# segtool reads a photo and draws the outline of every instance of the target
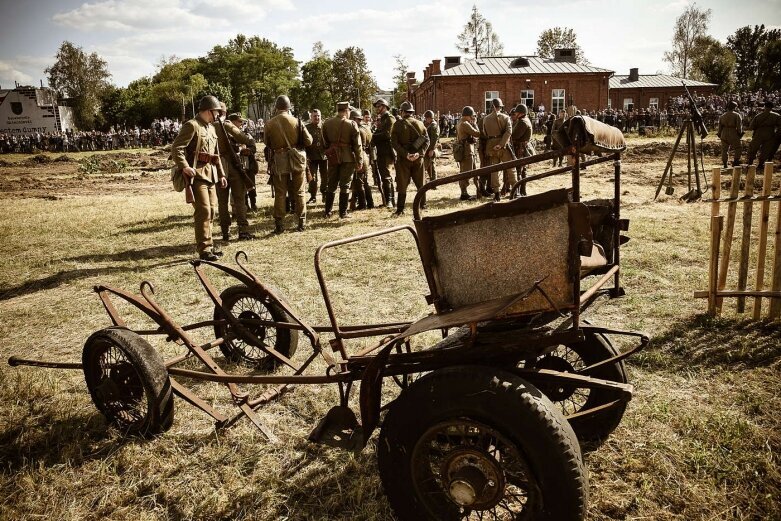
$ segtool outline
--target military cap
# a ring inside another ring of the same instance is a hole
[[[336,107],[338,112],[339,111],[349,110],[350,105],[349,102],[337,102]]]
[[[291,103],[289,98],[285,95],[281,95],[276,98],[275,105],[275,110],[289,110],[291,107]]]
[[[220,104],[217,98],[211,95],[208,95],[201,98],[199,102],[198,109],[199,112],[205,111],[216,110],[220,110]]]
[[[737,108],[737,104],[735,101],[731,100],[727,102],[726,107],[727,110],[732,110],[736,108]]]
[[[470,106],[465,106],[462,111],[462,116],[474,116],[475,114],[475,110]]]
[[[388,108],[390,108],[388,101],[383,98],[379,98],[374,102],[373,106],[377,107],[379,105],[383,105]]]
[[[434,116],[434,115],[433,111],[429,110],[427,110],[424,114],[424,118],[433,118]]]
[[[519,104],[513,108],[513,112],[519,113],[522,114],[527,114],[528,109],[527,109],[526,105],[522,104]]]
[[[365,109],[364,109],[362,113],[363,116],[371,115],[371,112],[369,110]]]
[[[350,111],[349,118],[352,119],[360,119],[363,117],[362,116],[359,110],[354,109]]]
[[[410,102],[406,101],[400,105],[399,110],[401,112],[414,112],[414,108],[412,104]]]
[[[244,118],[238,113],[232,113],[226,118],[230,121],[244,121]]]
[[[499,108],[504,107],[503,103],[501,99],[502,98],[493,98],[491,102],[493,107],[495,107]]]

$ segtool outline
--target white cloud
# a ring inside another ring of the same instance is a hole
[[[34,83],[32,76],[31,76],[17,69],[19,65],[13,62],[0,61],[0,84],[5,88],[9,88],[16,82],[21,84],[30,85]]]

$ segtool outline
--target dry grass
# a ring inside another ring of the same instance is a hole
[[[777,323],[751,323],[731,314],[714,321],[703,316],[706,302],[691,298],[694,289],[705,289],[709,208],[703,204],[681,204],[677,199],[651,200],[669,150],[669,138],[651,140],[663,144],[650,152],[628,154],[624,162],[624,215],[632,220],[631,241],[624,249],[624,282],[628,296],[597,308],[588,317],[599,324],[646,330],[656,335],[648,350],[629,361],[630,379],[636,386],[636,394],[618,431],[601,449],[586,456],[591,473],[590,519],[781,519],[781,335]],[[390,519],[378,477],[373,443],[358,455],[313,445],[305,440],[311,427],[337,401],[335,389],[320,387],[299,388],[260,412],[285,444],[272,446],[245,420],[224,432],[216,433],[209,419],[179,401],[173,429],[150,442],[125,438],[109,428],[91,403],[81,373],[0,366],[0,519]],[[45,201],[38,198],[4,199],[14,205],[11,218],[0,228],[0,354],[78,361],[84,340],[92,332],[109,324],[100,304],[89,288],[98,282],[135,290],[143,278],[156,284],[158,301],[184,324],[211,316],[209,300],[185,262],[195,254],[190,212],[181,195],[169,191],[165,171],[150,175],[152,190],[130,194],[108,191]],[[428,312],[422,297],[427,292],[419,263],[408,236],[398,235],[329,252],[325,266],[338,314],[347,323],[414,318]],[[311,230],[304,234],[270,235],[269,192],[264,186],[261,198],[263,208],[254,220],[259,239],[226,247],[229,257],[240,247],[248,252],[252,269],[281,289],[299,312],[316,324],[327,322],[312,264],[313,252],[319,243],[409,221],[389,218],[387,211],[359,212],[347,222],[323,219],[319,203],[312,211]],[[584,190],[593,195],[609,195],[612,186],[610,166],[585,171]],[[431,211],[445,211],[457,205],[453,188],[432,192]],[[227,411],[229,404],[221,387],[209,384],[192,385],[215,405]],[[642,150],[657,146],[639,139],[629,144]],[[452,172],[452,165],[443,163],[441,171]],[[301,344],[298,357],[301,360],[307,345]],[[215,276],[223,288],[229,281]]]

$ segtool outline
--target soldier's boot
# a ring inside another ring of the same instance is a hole
[[[276,218],[274,219],[275,223],[275,227],[274,232],[276,234],[282,234],[284,231],[283,220],[280,218]]]
[[[522,183],[520,186],[520,194],[521,196],[525,196],[527,195],[526,190],[526,183]],[[520,179],[525,181],[526,177],[526,169],[525,167],[521,169],[520,174]]]
[[[332,209],[334,201],[335,194],[327,192],[325,195],[325,199],[324,216],[329,218],[332,214]]]
[[[397,209],[394,215],[399,216],[403,215],[404,213],[404,209],[406,201],[406,192],[401,192],[398,194],[397,203]]]
[[[371,186],[367,183],[364,187],[364,196],[366,203],[366,208],[371,209],[375,207],[373,199]]]
[[[390,197],[392,204],[391,208],[395,207],[396,206],[395,191],[395,186],[392,180],[390,182]]]
[[[310,197],[308,201],[307,200],[307,204],[314,204],[316,201],[317,186],[317,182],[314,180],[309,182],[309,189]]]
[[[227,243],[228,242],[230,241],[230,237],[229,230],[223,229],[222,232],[222,241]]]
[[[383,192],[386,197],[386,208],[394,208],[393,196],[392,185],[389,180],[383,180],[382,182]]]
[[[339,192],[339,203],[338,201],[339,208],[339,217],[343,219],[348,218],[347,209],[349,202],[349,194],[344,192]]]
[[[359,210],[365,210],[367,207],[365,193],[363,190],[359,189],[356,193],[357,199],[356,209]]]
[[[499,201],[501,200],[501,196],[500,192],[496,192],[493,194],[494,200],[495,201]]]
[[[294,208],[294,201],[288,196],[286,196],[285,201],[286,209],[286,213],[294,213],[295,209]]]
[[[256,202],[257,194],[256,196],[256,191],[257,190],[253,189],[247,192],[247,198],[246,196],[247,202],[247,207],[252,211],[256,211],[257,209]]]
[[[300,217],[298,223],[298,225],[296,229],[299,233],[305,231],[306,227],[306,217]]]

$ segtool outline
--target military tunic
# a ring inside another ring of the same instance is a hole
[[[419,190],[423,184],[423,156],[429,145],[429,137],[422,122],[410,116],[401,119],[392,126],[391,141],[393,148],[397,155],[396,170],[396,180],[398,196],[397,201],[397,213],[402,213],[406,199],[406,191],[411,179]],[[413,144],[420,136],[424,137],[423,144],[415,150]],[[406,155],[416,153],[420,155],[417,159],[410,161]]]
[[[347,194],[356,169],[362,168],[363,162],[363,155],[360,133],[355,123],[340,116],[336,116],[327,120],[323,125],[324,147],[329,148],[332,144],[336,146],[340,164],[328,164],[328,181],[327,192],[334,194],[339,187],[340,194]]]
[[[426,128],[429,138],[429,145],[424,157],[424,170],[429,182],[437,179],[435,167],[435,162],[440,131],[437,122],[432,120],[431,124]]]
[[[759,152],[758,163],[760,167],[764,165],[765,161],[773,158],[768,154],[773,146],[776,135],[781,129],[781,115],[768,109],[766,109],[754,117],[750,124],[750,128],[753,132],[752,139],[749,145],[747,162],[751,165],[757,153]]]
[[[310,122],[306,127],[312,137],[312,144],[306,148],[307,159],[311,178],[308,189],[312,199],[314,199],[317,192],[318,180],[318,174],[321,180],[320,185],[321,194],[326,193],[327,181],[327,160],[324,153],[325,148],[323,134],[323,124],[321,122],[316,125]]]
[[[734,154],[734,160],[733,165],[739,165],[742,149],[741,138],[743,134],[742,117],[740,113],[729,110],[720,117],[719,122],[717,135],[721,141],[721,145],[722,165],[726,168],[728,160],[728,156],[729,148],[732,147]]]
[[[532,124],[527,115],[516,119],[512,129],[511,140],[513,150],[517,159],[529,157],[535,153],[534,145],[531,141],[532,137]],[[524,180],[526,176],[526,166],[516,168],[516,173]],[[526,195],[526,186],[521,184],[521,195]]]
[[[301,125],[299,120],[285,111],[281,111],[265,125],[264,142],[272,151],[273,162],[286,160],[285,154],[292,146],[302,151],[312,144],[312,137],[307,129]],[[275,199],[273,215],[276,221],[283,219],[286,213],[286,197],[289,195],[291,201],[295,201],[295,212],[300,220],[306,217],[306,207],[304,195],[304,183],[305,173],[299,173],[281,174],[287,168],[286,164],[281,172],[275,166],[272,171],[273,177],[272,181],[275,191]]]
[[[382,184],[384,194],[388,197],[392,197],[392,180],[389,167],[395,160],[394,153],[391,143],[391,133],[396,119],[391,113],[386,111],[381,116],[372,138],[377,151],[377,166]]]
[[[219,158],[219,151],[218,138],[214,127],[198,115],[184,124],[171,146],[171,156],[176,166],[183,169],[189,166],[194,168],[195,172],[192,182],[192,186],[194,198],[194,225],[197,248],[199,254],[213,249],[212,230],[212,221],[218,205],[215,184],[225,176],[221,161],[209,162],[204,162],[197,160],[198,154],[209,154]],[[200,148],[195,151],[198,141],[200,135]]]
[[[512,123],[509,116],[503,113],[494,111],[483,119],[483,136],[486,140],[486,153],[488,165],[493,165],[513,159],[512,153],[508,147],[512,132]],[[504,171],[503,187],[500,183],[499,176],[499,172],[493,172],[490,177],[491,181],[491,190],[496,194],[500,193],[500,188],[507,189],[516,183],[516,174],[515,169],[509,169]],[[496,145],[500,147],[499,150],[495,150]]]
[[[362,167],[360,171],[356,171],[352,188],[359,202],[359,209],[367,208],[373,208],[374,206],[367,174],[370,167],[370,156],[371,142],[373,135],[368,125],[361,123],[357,125],[361,138],[362,160]]]
[[[459,171],[464,172],[476,169],[476,153],[474,141],[480,137],[480,131],[474,123],[462,119],[457,126],[457,140],[463,143],[464,149],[464,155],[459,164]],[[462,195],[467,193],[467,189],[469,184],[469,180],[461,180],[459,183]],[[473,178],[478,190],[477,194],[481,195],[479,187],[479,179]]]
[[[225,188],[217,187],[219,218],[220,225],[223,236],[227,236],[231,225],[231,215],[228,208],[229,198],[232,205],[232,209],[238,225],[239,233],[249,232],[249,224],[247,219],[246,196],[247,192],[253,186],[246,186],[246,181],[234,164],[230,148],[234,146],[232,142],[244,145],[254,154],[256,150],[254,139],[243,132],[230,121],[221,123],[213,123],[218,137],[219,147],[222,152],[220,159],[223,169],[227,175],[229,185]]]

